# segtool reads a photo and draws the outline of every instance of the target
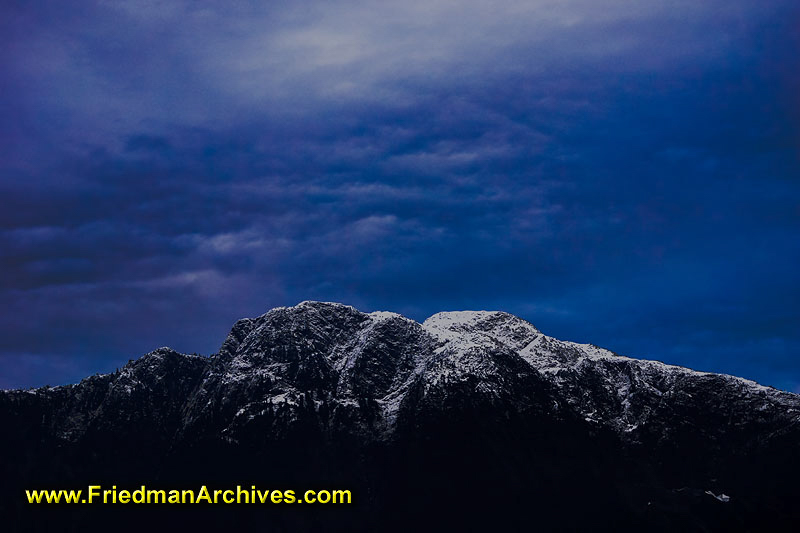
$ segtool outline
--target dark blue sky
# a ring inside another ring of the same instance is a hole
[[[216,351],[234,320],[307,299],[338,300],[365,310],[394,310],[420,320],[441,309],[503,309],[528,319],[548,334],[699,369],[732,373],[800,392],[800,7],[797,1],[653,1],[591,0],[340,2],[10,1],[0,11],[0,388],[69,383],[89,374],[108,371],[160,345],[202,354]]]

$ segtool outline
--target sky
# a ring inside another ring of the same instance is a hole
[[[496,2],[468,0],[211,2],[178,0],[83,1],[5,0],[0,15],[0,389],[72,383],[87,375],[110,371],[159,346],[209,355],[218,349],[235,320],[306,300],[341,301],[365,311],[392,310],[419,321],[442,310],[497,309],[520,315],[551,336],[602,346],[623,354],[745,377],[800,393],[800,4],[795,0],[537,0]]]

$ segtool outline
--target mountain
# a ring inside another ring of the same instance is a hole
[[[151,527],[258,527],[258,531],[359,531],[463,529],[517,531],[739,531],[792,530],[800,516],[800,396],[737,378],[620,356],[602,348],[553,339],[526,321],[504,312],[443,312],[420,323],[390,312],[365,313],[337,303],[305,302],[237,322],[217,353],[209,357],[186,355],[162,347],[110,374],[93,376],[73,385],[0,392],[3,461],[0,476],[0,516],[19,530],[78,531]],[[256,485],[271,488],[335,488],[352,490],[352,506],[208,506],[204,507],[36,506],[24,504],[24,488],[83,488],[89,484],[137,488],[142,484],[175,487]]]

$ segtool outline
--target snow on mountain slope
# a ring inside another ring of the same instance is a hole
[[[581,344],[559,340],[545,335],[527,321],[503,312],[440,312],[425,321],[422,326],[440,341],[438,352],[449,350],[463,353],[504,348],[515,353],[555,385],[568,406],[576,410],[589,422],[603,424],[625,433],[633,432],[645,424],[669,402],[697,403],[711,400],[708,395],[717,396],[716,406],[722,409],[727,401],[730,405],[743,404],[760,412],[778,411],[800,421],[800,397],[738,377],[697,371],[660,362],[625,357],[590,344]],[[693,402],[693,389],[697,402]]]
[[[669,431],[676,426],[692,424],[697,412],[710,413],[719,419],[714,431],[756,420],[796,423],[800,420],[800,397],[737,377],[696,371],[659,362],[624,357],[592,345],[563,341],[547,336],[525,320],[505,312],[485,311],[440,312],[419,323],[392,312],[363,313],[352,307],[335,303],[306,301],[292,307],[275,308],[256,318],[237,321],[218,353],[208,358],[189,357],[162,347],[110,376],[88,379],[80,384],[24,393],[54,396],[91,389],[100,378],[108,389],[95,395],[93,414],[69,417],[70,425],[62,429],[62,434],[81,434],[81,425],[115,409],[126,396],[135,395],[147,403],[148,396],[176,394],[173,390],[185,390],[187,396],[175,410],[181,413],[184,432],[200,423],[207,424],[211,412],[229,431],[264,416],[277,405],[298,406],[311,391],[318,402],[331,402],[341,413],[355,416],[366,399],[376,404],[372,430],[379,435],[390,435],[402,411],[429,400],[440,401],[456,390],[489,401],[512,401],[531,387],[548,390],[538,397],[543,409],[571,412],[588,423],[610,428],[629,440],[637,440],[645,430]],[[168,383],[187,368],[193,377],[178,388],[161,393],[158,383]]]

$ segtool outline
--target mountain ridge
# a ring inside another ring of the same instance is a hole
[[[343,479],[361,489],[376,512],[400,513],[393,500],[425,478],[441,493],[460,494],[481,479],[499,492],[491,507],[503,508],[521,490],[537,496],[546,524],[590,525],[589,519],[548,514],[579,494],[598,515],[624,517],[622,530],[666,524],[700,530],[750,529],[769,512],[777,525],[794,519],[800,433],[800,396],[738,378],[621,356],[599,347],[554,339],[519,317],[500,311],[439,312],[420,323],[391,312],[364,313],[340,303],[306,301],[235,322],[219,351],[210,357],[181,354],[169,348],[158,348],[112,373],[88,377],[75,385],[0,392],[0,427],[15,428],[2,452],[24,458],[24,467],[5,466],[9,490],[31,479],[78,479],[99,471],[113,479],[189,479],[201,463],[210,479],[240,479],[258,472],[287,479]],[[492,523],[494,515],[475,510],[465,523]],[[436,515],[436,505],[426,503],[411,514]],[[523,516],[506,508],[508,524],[516,524]],[[396,464],[398,456],[408,458],[404,469]]]
[[[243,318],[236,321],[219,351],[206,356],[202,355],[179,352],[168,346],[162,346],[142,355],[139,359],[164,351],[174,352],[186,357],[210,359],[225,351],[232,337],[236,335],[237,328],[244,324],[252,323],[263,318],[272,313],[314,304],[337,306],[347,308],[358,311],[355,307],[337,302],[327,301],[304,300],[294,306],[278,306],[255,318]],[[571,341],[560,341],[573,345],[587,347],[609,355],[613,357],[629,360],[641,361],[663,365],[672,369],[687,371],[698,374],[720,376],[741,381],[743,385],[761,388],[800,397],[797,393],[761,384],[753,380],[731,374],[717,372],[696,370],[692,368],[651,359],[621,355],[591,343],[579,343]],[[468,311],[444,311],[435,313],[421,322],[415,321],[398,313],[387,311],[375,311],[363,313],[367,315],[384,318],[397,318],[422,325],[423,327],[433,319],[440,316],[479,315],[497,315],[511,317],[529,325],[545,338],[552,340],[559,340],[545,335],[530,322],[522,318],[504,311]],[[48,385],[35,387],[0,389],[0,392],[15,392],[24,391],[28,392],[74,386],[85,380],[98,377],[114,375],[114,372],[92,374],[78,382],[52,386]],[[123,368],[138,360],[130,360]]]
[[[184,354],[167,347],[158,348],[128,363],[117,372],[90,376],[74,384],[23,389],[3,389],[4,393],[26,392],[33,395],[41,391],[75,387],[86,381],[116,376],[129,377],[133,369],[140,368],[147,360],[167,354],[177,355],[196,361],[204,361],[208,366],[233,354],[248,338],[258,339],[258,328],[273,327],[270,318],[278,314],[305,311],[319,312],[321,308],[350,312],[352,317],[360,317],[366,331],[355,331],[357,335],[369,335],[381,322],[396,320],[421,329],[438,343],[435,352],[458,350],[462,351],[494,344],[517,351],[518,355],[538,371],[558,378],[559,371],[580,370],[581,364],[606,362],[613,364],[631,365],[641,372],[649,371],[676,379],[689,377],[721,380],[754,394],[762,394],[797,400],[791,409],[800,411],[800,395],[763,385],[748,379],[728,374],[700,371],[659,361],[623,356],[592,344],[583,344],[560,340],[544,334],[528,321],[504,311],[448,311],[435,313],[422,322],[417,322],[397,313],[382,311],[363,313],[351,306],[338,303],[306,300],[294,306],[273,308],[258,317],[241,319],[235,323],[218,352],[209,356]],[[242,370],[242,374],[228,376],[234,380],[247,377],[247,368],[253,369],[253,362],[236,361],[235,365]],[[339,356],[336,363],[342,366],[336,370],[345,370],[358,362],[351,356],[349,361]],[[620,384],[620,390],[626,390],[627,384]],[[417,361],[418,365],[424,366],[425,361]]]

